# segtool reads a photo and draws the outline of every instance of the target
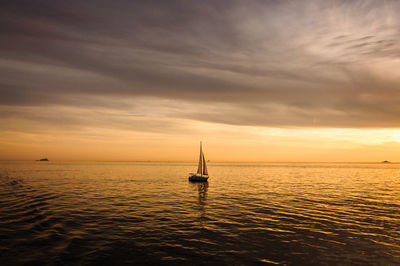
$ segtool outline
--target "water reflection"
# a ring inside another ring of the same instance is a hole
[[[204,182],[206,183],[190,183],[193,187],[197,188],[198,194],[198,203],[199,217],[200,223],[203,227],[205,225],[206,217],[206,212],[207,198],[208,182]]]
[[[227,164],[213,165],[213,176],[221,177],[209,183],[190,183],[181,176],[193,168],[191,164],[119,163],[53,163],[45,164],[0,162],[0,238],[8,241],[0,241],[0,265],[76,264],[80,265],[115,264],[153,265],[162,264],[188,264],[193,261],[202,264],[198,259],[211,265],[278,263],[290,265],[400,265],[399,233],[400,213],[400,164]],[[160,183],[160,173],[166,174]],[[1,169],[10,169],[7,174]]]
[[[198,192],[198,201],[200,206],[204,207],[206,205],[207,195],[208,186],[208,182],[204,182],[206,183],[199,183],[197,184]]]

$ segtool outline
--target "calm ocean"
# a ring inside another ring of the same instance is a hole
[[[267,163],[263,164],[231,163],[209,163],[210,178],[208,184],[193,184],[188,182],[187,174],[196,170],[196,163],[58,162],[45,162],[0,162],[0,265],[57,265],[74,264],[85,265],[158,264],[235,265],[239,264],[328,265],[400,265],[400,164]]]

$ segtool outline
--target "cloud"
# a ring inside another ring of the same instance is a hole
[[[8,108],[19,109],[18,115],[34,121],[42,119],[24,112],[33,106],[40,108],[42,113],[46,113],[46,108],[57,106],[87,110],[102,109],[112,112],[131,112],[131,105],[143,104],[142,99],[153,99],[152,104],[166,100],[177,110],[181,105],[187,108],[175,111],[165,118],[160,109],[148,110],[154,120],[153,126],[160,124],[160,118],[166,123],[172,119],[188,119],[225,124],[282,127],[311,127],[315,126],[334,127],[398,127],[400,76],[396,70],[400,67],[400,20],[398,16],[400,5],[399,1],[315,1],[293,1],[133,1],[69,1],[65,3],[50,1],[7,1],[1,4],[0,21],[0,104]],[[72,115],[69,123],[80,125],[81,118]],[[137,122],[136,131],[141,125],[149,131],[153,124]],[[123,123],[109,123],[110,126],[123,127]],[[3,119],[9,113],[2,113]]]

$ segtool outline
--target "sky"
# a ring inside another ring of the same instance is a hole
[[[199,140],[203,140],[206,157],[212,161],[372,161],[400,161],[400,7],[400,1],[379,0],[320,0],[298,1],[273,0],[133,1],[52,1],[9,1],[0,2],[0,160],[32,160],[47,156],[50,160],[197,161]]]

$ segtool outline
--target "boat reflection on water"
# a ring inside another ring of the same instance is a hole
[[[198,191],[198,208],[200,216],[200,224],[203,226],[207,218],[206,217],[207,194],[208,186],[209,186],[208,182],[194,183],[190,182],[189,185]]]
[[[196,186],[197,184],[198,193],[198,197],[199,205],[204,207],[206,204],[207,197],[208,183],[197,183]]]

